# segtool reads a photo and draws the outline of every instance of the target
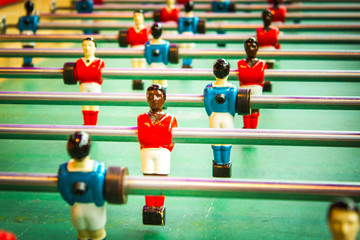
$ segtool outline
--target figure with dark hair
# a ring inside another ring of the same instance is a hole
[[[328,224],[334,240],[356,240],[357,235],[359,231],[360,223],[359,219],[360,217],[359,210],[356,204],[352,199],[348,198],[340,198],[331,203],[328,210],[327,217]]]
[[[209,128],[227,128],[231,129],[234,128],[234,117],[236,110],[236,106],[237,87],[227,81],[230,70],[230,63],[224,59],[218,59],[213,66],[213,72],[216,78],[216,82],[214,83],[208,84],[204,90],[204,103],[206,112],[209,117]],[[213,164],[213,177],[231,177],[231,164],[230,157],[231,145],[216,145],[212,145],[214,159]]]
[[[161,38],[162,34],[162,26],[160,23],[156,22],[152,25],[151,29],[151,33],[153,37],[153,39],[149,41],[145,44],[145,50],[144,52],[145,58],[150,68],[153,68],[164,69],[169,62],[169,53],[170,45],[169,41],[164,40]],[[162,85],[165,89],[166,90],[168,85],[167,80],[153,80],[153,84],[158,84]]]
[[[257,40],[254,38],[250,38],[246,40],[244,45],[247,56],[245,59],[238,61],[238,74],[239,78],[240,88],[244,88],[251,89],[250,95],[262,95],[263,88],[264,84],[264,73],[267,66],[266,62],[262,60],[257,58],[257,54],[259,46]],[[244,128],[257,128],[259,115],[259,109],[252,109],[251,114],[243,116]]]
[[[185,13],[185,17],[180,17],[178,23],[178,31],[180,34],[187,35],[192,35],[197,33],[197,29],[199,21],[199,18],[194,16],[193,11],[194,6],[193,2],[190,1],[184,4]],[[192,68],[191,63],[192,65],[192,59],[185,58],[184,60],[183,58],[183,63],[182,68]],[[180,48],[187,49],[192,49],[196,46],[195,45],[194,43],[182,43],[181,45],[180,43]]]
[[[174,144],[172,141],[172,129],[177,126],[177,121],[175,117],[162,111],[166,98],[166,91],[160,84],[154,84],[147,89],[147,101],[150,108],[149,112],[139,115],[137,119],[138,137],[140,145],[141,167],[143,174],[147,176],[167,176],[170,172],[170,167],[171,151],[173,150]],[[145,196],[145,205],[143,208],[143,223],[147,225],[165,225],[165,208],[164,206],[165,196]]]
[[[35,35],[36,32],[38,28],[39,16],[35,14],[33,14],[34,8],[34,3],[29,0],[25,2],[25,4],[26,16],[20,17],[18,23],[18,28],[20,32],[21,33],[19,34],[31,36],[29,35]],[[32,62],[32,57],[23,57],[24,61],[22,65],[22,67],[34,67],[33,63]],[[22,45],[23,48],[34,48],[35,44],[35,42],[24,42]]]
[[[103,81],[101,71],[105,66],[104,61],[101,59],[95,57],[95,53],[97,45],[96,41],[91,37],[83,39],[82,44],[82,48],[84,53],[84,57],[77,60],[75,64],[74,74],[75,80],[79,82],[80,93],[81,92],[101,93],[101,85]],[[82,109],[83,117],[84,121],[84,125],[97,125],[97,122],[99,110],[99,106],[83,106]]]
[[[67,144],[67,150],[72,160],[60,165],[58,173],[58,188],[62,197],[70,206],[70,212],[73,227],[77,230],[77,238],[81,240],[90,239],[97,240],[106,238],[105,226],[106,222],[106,212],[104,194],[104,183],[106,171],[105,164],[91,159],[89,155],[91,144],[91,140],[88,134],[84,132],[75,132],[69,136]]]
[[[133,15],[133,19],[135,24],[135,26],[129,28],[127,34],[126,40],[128,45],[132,48],[144,50],[144,46],[149,40],[150,28],[146,27],[144,24],[144,15],[142,10],[136,10]],[[133,58],[132,61],[132,67],[135,68],[145,68],[146,66],[145,59],[143,58]],[[133,89],[137,89],[142,90],[143,88],[143,81],[141,80],[133,80]]]
[[[270,7],[269,9],[271,12],[273,16],[272,22],[285,22],[287,10],[288,9],[284,6],[279,6],[280,2],[280,0],[273,0],[273,7]]]
[[[262,19],[264,24],[263,28],[257,28],[256,32],[257,36],[257,40],[260,48],[264,49],[265,48],[276,49],[280,49],[280,44],[278,44],[278,37],[280,33],[279,29],[275,26],[271,26],[273,16],[270,10],[264,10],[262,14]]]

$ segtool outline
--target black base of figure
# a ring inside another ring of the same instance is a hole
[[[273,69],[274,67],[275,61],[266,61],[267,69]]]
[[[23,62],[22,67],[34,67],[34,64],[32,63],[24,63]]]
[[[182,65],[182,69],[183,68],[191,69],[193,67],[190,65]]]
[[[271,92],[272,90],[272,83],[269,81],[265,81],[264,84],[263,88],[263,92]]]
[[[149,207],[145,205],[143,208],[143,224],[146,225],[155,225],[164,226],[165,224],[165,217],[166,209],[164,206],[160,207]]]
[[[132,89],[135,90],[143,90],[144,88],[144,84],[143,80],[133,80],[132,83]]]
[[[232,164],[230,161],[228,164],[224,164],[218,165],[214,160],[213,162],[213,177],[226,177],[230,178],[231,176],[231,168]]]
[[[220,47],[226,47],[226,43],[218,43],[217,46]]]

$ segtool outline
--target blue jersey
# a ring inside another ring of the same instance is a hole
[[[169,41],[167,41],[163,40],[163,44],[150,44],[150,41],[145,44],[145,48],[144,52],[145,58],[147,62],[150,66],[151,63],[162,63],[166,65],[167,65],[169,61],[168,57],[170,45]]]
[[[191,32],[195,34],[197,33],[197,30],[199,19],[198,17],[180,17],[178,21],[178,31],[181,35],[184,32]]]
[[[204,103],[207,114],[209,116],[214,112],[230,113],[233,117],[235,115],[236,111],[237,86],[233,85],[232,83],[230,87],[218,87],[211,85],[213,84],[208,84],[204,90]],[[223,94],[224,99],[219,100],[219,95]]]
[[[85,1],[79,0],[76,4],[76,9],[78,13],[92,13],[94,9],[94,4],[92,0],[89,0]]]
[[[94,166],[93,171],[89,172],[69,172],[67,168],[68,163],[64,163],[59,167],[58,176],[58,188],[61,195],[65,201],[72,205],[76,202],[83,203],[95,203],[95,205],[99,207],[103,206],[105,201],[103,191],[104,193],[104,183],[106,171],[105,164],[101,162],[94,161]],[[75,194],[73,190],[74,184],[78,182],[85,183],[86,187],[86,192],[80,196]]]
[[[24,16],[19,18],[18,24],[18,28],[20,32],[21,33],[26,30],[27,31],[31,31],[35,34],[38,28],[39,16],[35,15],[32,15],[28,16]]]
[[[222,2],[214,0],[213,0],[211,4],[212,13],[213,12],[218,12],[220,13],[229,12],[230,1],[220,1]]]

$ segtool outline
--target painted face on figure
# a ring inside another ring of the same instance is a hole
[[[164,99],[164,95],[163,95],[162,91],[158,90],[151,90],[147,92],[147,101],[150,108],[153,112],[156,112],[161,111],[165,101]]]
[[[262,19],[265,26],[270,26],[272,22],[272,15],[270,11],[268,12],[264,12],[262,15]]]
[[[175,0],[166,0],[166,3],[168,7],[173,7],[175,4]]]
[[[85,57],[91,57],[95,55],[96,47],[95,48],[95,43],[93,41],[89,40],[85,40],[82,42],[82,46]]]
[[[133,19],[136,26],[143,25],[144,23],[144,17],[142,13],[136,12],[135,12],[133,16]]]
[[[251,58],[255,58],[257,54],[258,50],[258,46],[256,42],[252,41],[248,41],[247,43],[246,41],[245,47],[245,51],[248,57]]]
[[[331,215],[328,221],[329,227],[331,231],[333,236],[333,240],[355,240],[357,236],[359,229],[360,226],[359,221],[359,216],[356,212],[347,210],[346,209],[334,208],[331,213]]]

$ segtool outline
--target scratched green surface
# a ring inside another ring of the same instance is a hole
[[[108,221],[106,227],[109,239],[303,239],[331,239],[325,220],[327,202],[220,199],[204,198],[186,198],[170,197],[166,198],[166,227],[142,226],[141,212],[144,201],[143,196],[130,196],[127,205],[107,205]],[[360,149],[344,148],[265,146],[233,146],[231,157],[233,164],[233,178],[266,179],[319,181],[360,181]],[[56,194],[0,192],[0,229],[6,229],[15,233],[20,240],[45,239],[76,239],[76,231],[72,228],[67,204]],[[55,173],[60,163],[65,162],[68,158],[63,141],[0,140],[0,171],[9,172],[35,172]],[[265,129],[280,129],[360,131],[360,113],[356,111],[306,110],[261,110],[259,127]],[[82,125],[81,106],[71,106],[0,105],[0,123],[19,124],[35,124]],[[211,167],[212,153],[209,145],[177,144],[172,153],[171,177],[211,177]],[[131,175],[141,175],[139,148],[138,143],[93,142],[91,154],[92,158],[103,161],[109,166],[127,166]],[[294,83],[278,82],[273,84],[273,95],[340,96],[359,96],[360,87],[359,83]],[[39,91],[78,92],[78,86],[64,86],[61,79],[10,79],[0,83],[0,91]],[[146,107],[101,107],[98,125],[111,126],[135,126],[137,115],[146,111]],[[352,61],[337,62],[333,61],[277,61],[275,69],[311,69],[356,70],[360,69],[360,63]],[[166,111],[176,116],[180,127],[208,127],[208,118],[203,109],[170,108]],[[168,92],[201,94],[205,85],[214,79],[207,81],[170,81]],[[332,44],[316,45],[289,45],[282,45],[282,49],[319,49],[360,50],[359,45],[336,45]],[[104,82],[102,92],[131,92],[131,81],[109,80]],[[130,60],[122,59],[108,59],[105,66],[110,68],[131,67]],[[65,61],[72,61],[76,59],[52,59],[43,61],[38,67],[61,67]],[[194,61],[193,68],[211,68],[213,60]],[[242,120],[238,115],[234,123],[237,128],[242,128]],[[242,45],[228,44],[227,49],[242,49]],[[116,44],[99,44],[99,48],[108,47],[117,48]],[[215,48],[215,44],[196,46],[200,48]],[[230,60],[232,67],[236,68],[236,60]],[[170,66],[178,69],[180,65]]]

